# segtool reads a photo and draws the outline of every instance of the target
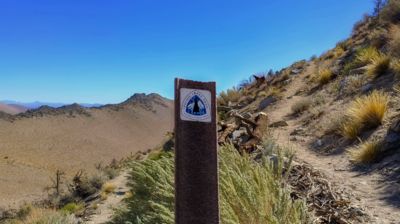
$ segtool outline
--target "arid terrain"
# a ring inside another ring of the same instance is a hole
[[[30,201],[39,198],[45,194],[44,189],[51,183],[49,178],[54,176],[56,170],[63,170],[69,178],[82,168],[88,172],[95,169],[95,165],[100,163],[107,164],[114,159],[119,160],[140,151],[144,152],[158,145],[165,137],[166,133],[172,130],[173,124],[173,117],[172,101],[155,94],[145,95],[136,93],[133,97],[120,104],[88,109],[75,105],[68,106],[55,109],[44,107],[14,116],[7,116],[3,114],[0,120],[0,208],[16,207],[25,201]]]
[[[14,115],[20,113],[27,111],[27,108],[24,107],[19,105],[8,104],[4,104],[0,103],[0,112],[4,112],[5,113]]]

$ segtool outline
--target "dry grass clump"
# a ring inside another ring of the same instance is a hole
[[[218,104],[221,105],[229,105],[229,103],[238,102],[240,98],[242,95],[239,89],[235,88],[231,88],[233,89],[228,89],[226,92],[224,91],[221,92],[218,98]]]
[[[324,69],[320,71],[319,71],[318,75],[316,77],[317,82],[321,85],[327,84],[334,76],[332,71],[329,69]]]
[[[112,183],[108,182],[104,184],[102,188],[102,192],[104,192],[108,194],[113,193],[115,191],[116,187],[116,185]]]
[[[370,47],[363,48],[357,51],[355,62],[360,67],[367,65],[371,63],[375,60],[381,56],[379,51],[374,47]]]
[[[385,93],[380,91],[374,91],[369,95],[357,98],[352,104],[348,110],[346,115],[347,119],[342,126],[342,134],[346,137],[350,139],[356,138],[363,129],[374,128],[381,124],[388,109],[389,96]]]
[[[378,54],[380,55],[375,58],[371,59],[371,63],[368,67],[367,71],[367,75],[370,77],[375,78],[385,74],[389,69],[390,68],[391,58],[383,54]]]
[[[354,94],[360,91],[360,88],[366,84],[367,78],[366,76],[362,75],[352,75],[345,78],[345,85],[343,90],[344,94],[348,94],[349,95]]]
[[[323,124],[322,124],[324,127],[324,133],[327,134],[340,134],[341,132],[343,123],[346,121],[344,116],[343,113],[334,111],[336,112],[334,113],[332,113],[331,117],[328,118],[330,119],[325,120]]]
[[[342,56],[345,52],[344,46],[343,48],[342,45],[338,45],[334,50],[333,55],[334,58],[338,58]]]
[[[294,103],[291,108],[293,115],[299,114],[309,109],[313,102],[309,99],[308,98],[304,98]]]
[[[347,151],[350,156],[350,160],[354,163],[357,164],[370,163],[374,161],[377,157],[381,151],[382,147],[380,141],[376,140],[370,140],[372,141],[362,142],[357,146]]]

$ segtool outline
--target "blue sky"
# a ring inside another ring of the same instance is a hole
[[[219,91],[231,87],[252,74],[272,69],[277,70],[301,59],[307,59],[314,54],[318,55],[349,35],[354,23],[373,8],[373,0],[312,0],[302,1],[288,0],[264,1],[248,0],[244,1],[228,0],[177,1],[161,0],[56,0],[1,0],[0,5],[0,99],[11,99],[20,101],[77,102],[116,103],[124,100],[136,92],[156,92],[169,98],[173,98],[173,78],[179,77],[204,81],[216,81]]]

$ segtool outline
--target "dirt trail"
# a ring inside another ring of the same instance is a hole
[[[127,171],[123,171],[119,176],[114,179],[110,181],[110,183],[115,185],[116,189],[114,193],[108,195],[107,199],[98,204],[96,211],[95,209],[95,214],[91,216],[89,221],[88,221],[84,223],[91,224],[102,224],[108,222],[106,221],[110,221],[114,213],[114,209],[119,207],[121,205],[126,193],[127,193],[129,189],[127,186],[128,177],[128,173]]]
[[[305,97],[301,96],[294,96],[299,89],[303,89],[306,85],[303,74],[294,78],[287,88],[281,101],[278,101],[274,107],[266,110],[271,121],[272,122],[284,120],[288,123],[288,126],[273,129],[273,135],[277,140],[278,144],[292,147],[295,151],[297,160],[311,165],[316,169],[321,171],[335,184],[353,194],[356,201],[353,203],[364,207],[371,216],[372,220],[371,223],[387,224],[386,223],[400,224],[400,204],[394,205],[387,203],[384,198],[388,196],[387,188],[393,183],[385,182],[381,175],[375,173],[369,174],[362,174],[356,171],[352,171],[348,156],[344,153],[332,155],[323,155],[313,151],[309,147],[309,143],[312,137],[305,136],[295,139],[289,134],[296,129],[303,127],[298,119],[287,119],[287,115],[291,113],[291,108],[293,104]]]

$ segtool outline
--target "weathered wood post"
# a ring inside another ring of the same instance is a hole
[[[175,79],[175,192],[175,224],[219,224],[219,218],[218,193],[217,148],[216,117],[216,86],[215,82],[199,82],[179,79]]]

